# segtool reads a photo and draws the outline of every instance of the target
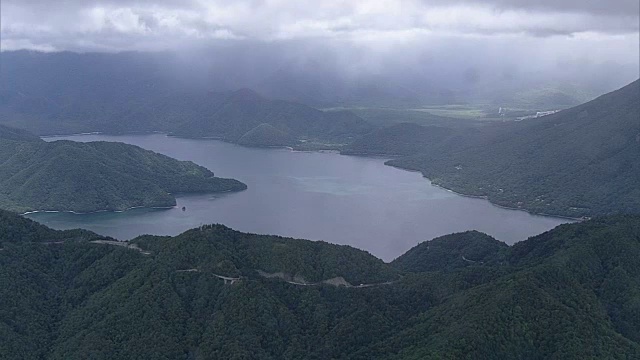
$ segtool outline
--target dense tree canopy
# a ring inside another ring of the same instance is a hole
[[[67,141],[45,142],[27,133],[0,126],[0,208],[18,211],[55,210],[86,212],[102,210],[122,210],[134,207],[164,207],[176,205],[174,194],[193,192],[219,192],[243,190],[247,187],[237,180],[214,177],[212,172],[191,162],[181,161],[128,144],[104,142],[82,143]]]
[[[509,207],[520,208],[539,213],[577,217],[640,212],[640,81],[584,104],[552,115],[508,124],[453,131],[435,127],[425,127],[418,131],[396,126],[378,131],[349,146],[347,152],[399,155],[407,156],[388,161],[390,165],[420,171],[434,183],[464,194],[486,197],[494,203]]]
[[[640,357],[640,217],[620,216],[567,225],[509,247],[477,232],[454,234],[419,245],[389,265],[364,252],[346,246],[237,232],[220,225],[204,226],[175,237],[144,236],[133,240],[128,247],[92,242],[96,234],[58,232],[6,212],[0,212],[1,234],[12,228],[0,246],[0,358],[49,359],[366,359],[517,358],[540,359],[626,359]],[[315,282],[341,276],[353,286],[339,286]],[[291,276],[267,278],[260,271]],[[232,284],[219,276],[237,279]],[[303,277],[309,284],[295,283]]]

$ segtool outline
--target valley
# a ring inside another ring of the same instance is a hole
[[[0,359],[41,360],[186,360],[231,359],[235,360],[612,359],[640,359],[640,95],[637,2],[610,1],[603,7],[587,2],[493,2],[355,1],[351,2],[159,1],[5,1],[2,5],[0,68]]]
[[[391,260],[420,241],[454,232],[477,229],[510,243],[545,231],[569,220],[531,215],[525,212],[501,209],[484,200],[463,197],[433,186],[418,173],[401,170],[384,165],[386,158],[352,157],[330,152],[300,152],[283,149],[250,148],[219,141],[186,139],[155,134],[122,136],[86,135],[46,138],[47,141],[72,140],[81,142],[100,141],[118,141],[138,146],[181,160],[188,160],[245,183],[248,187],[243,192],[177,196],[176,207],[164,210],[136,209],[120,213],[71,214],[65,213],[40,213],[27,216],[52,227],[60,229],[85,228],[123,240],[128,240],[141,234],[176,235],[188,229],[205,224],[221,223],[243,231],[323,240],[364,249],[386,260]]]

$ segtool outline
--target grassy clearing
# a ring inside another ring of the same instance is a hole
[[[414,109],[388,108],[371,108],[361,107],[324,109],[328,111],[349,110],[361,117],[371,124],[377,127],[391,126],[400,123],[413,123],[425,126],[438,126],[454,128],[472,127],[480,125],[487,120],[491,120],[486,115],[482,109],[476,109],[445,106],[447,107],[434,107]]]

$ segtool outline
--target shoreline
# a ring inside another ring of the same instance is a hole
[[[291,152],[310,153],[318,152],[319,153],[333,153],[342,155],[341,150],[329,147],[325,148],[311,149],[302,149],[295,146],[279,145],[260,146],[256,145],[245,145],[220,137],[187,137],[161,131],[137,132],[113,133],[97,131],[99,132],[72,133],[68,134],[38,135],[37,136],[44,140],[52,138],[61,137],[84,136],[88,135],[121,136],[161,135],[172,138],[192,140],[218,141],[246,148],[253,149],[287,150]],[[362,157],[372,157],[363,153]],[[388,160],[388,158],[381,155],[380,157]],[[360,155],[353,154],[353,156],[358,156]],[[352,154],[343,154],[347,156]]]
[[[497,204],[491,201],[488,196],[476,195],[464,194],[437,184],[434,184],[422,171],[418,170],[405,168],[385,163],[386,167],[387,166],[393,167],[400,170],[420,173],[424,179],[427,179],[432,186],[439,188],[451,193],[464,197],[476,199],[486,200],[493,206],[507,210],[522,211],[534,216],[540,216],[549,218],[553,218],[569,220],[576,222],[586,221],[590,219],[589,217],[585,217],[577,218],[568,216],[547,214],[545,213],[540,213],[528,210],[523,208],[511,207],[503,205]]]
[[[339,151],[340,155],[350,156],[363,157],[376,158],[387,159],[387,162],[388,161],[403,157],[408,155],[395,154],[377,153],[357,152],[343,151]]]
[[[168,133],[160,131],[150,131],[132,132],[114,133],[98,131],[93,132],[72,133],[66,134],[57,134],[39,135],[35,135],[43,139],[59,137],[79,136],[94,135],[118,136],[137,135],[165,134],[164,135],[170,136]]]
[[[19,214],[23,216],[34,214],[51,213],[64,213],[76,215],[87,215],[101,213],[122,213],[138,209],[167,210],[175,208],[178,208],[178,204],[170,206],[135,206],[127,208],[123,210],[119,210],[103,209],[93,211],[85,212],[81,212],[70,210],[37,210],[27,211]],[[196,195],[213,194],[223,194],[225,195],[231,193],[244,191],[246,190],[246,186],[245,189],[239,190],[228,189],[223,191],[213,192],[178,193],[171,195],[175,195],[176,199],[182,196]]]
[[[107,212],[112,213],[123,213],[131,210],[140,209],[147,209],[166,210],[174,208],[177,208],[177,204],[173,206],[168,206],[164,207],[156,206],[152,207],[142,206],[136,206],[127,208],[123,210],[116,210],[104,209],[86,212],[80,212],[69,210],[37,210],[29,211],[19,214],[23,216],[34,214],[51,213],[64,213],[76,215],[87,215]]]
[[[101,132],[88,132],[86,133],[82,133],[64,134],[44,135],[40,135],[38,136],[42,139],[57,137],[73,136],[92,135],[99,135],[103,133]]]
[[[540,213],[521,208],[511,207],[494,203],[487,196],[464,194],[434,183],[421,171],[389,164],[387,162],[402,156],[397,155],[364,153],[360,154],[356,153],[351,154],[347,153],[343,153],[339,150],[297,150],[294,148],[286,146],[254,147],[241,145],[221,138],[209,137],[193,138],[177,136],[172,134],[160,131],[151,131],[149,132],[114,134],[100,132],[80,133],[65,135],[49,135],[39,136],[42,138],[50,137],[71,136],[94,135],[122,136],[127,135],[138,135],[161,134],[170,137],[197,140],[208,140],[219,141],[243,147],[263,149],[285,149],[291,152],[315,152],[334,153],[343,156],[349,156],[364,157],[380,159],[386,159],[384,165],[392,167],[400,170],[420,173],[424,179],[427,179],[431,185],[460,196],[469,198],[486,200],[493,206],[508,210],[522,211],[534,216],[539,216],[551,218],[570,220],[578,222],[588,220],[590,217],[582,217],[578,218],[569,216]],[[84,213],[77,213],[70,211],[35,211],[28,213],[47,212],[68,212],[78,214]],[[111,211],[113,210],[100,210],[93,212],[83,214]],[[127,209],[113,212],[124,212],[135,208],[136,207]]]

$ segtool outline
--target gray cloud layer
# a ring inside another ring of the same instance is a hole
[[[639,0],[487,0],[482,2],[469,0],[126,0],[2,0],[1,50],[30,49],[46,51],[70,50],[74,51],[175,50],[190,61],[204,54],[211,61],[228,62],[219,66],[235,69],[238,63],[245,62],[244,70],[230,75],[228,81],[239,85],[252,83],[241,76],[256,78],[282,68],[301,72],[321,71],[323,67],[341,72],[341,76],[357,81],[363,75],[376,76],[416,88],[436,79],[441,82],[466,82],[465,73],[482,80],[478,83],[549,79],[571,82],[588,74],[593,81],[606,82],[606,89],[638,78]]]
[[[516,0],[490,0],[481,2],[466,0],[353,0],[349,1],[221,0],[87,0],[52,1],[48,0],[4,0],[2,7],[2,44],[4,49],[28,47],[44,50],[72,49],[77,50],[105,50],[164,49],[187,43],[200,43],[216,40],[239,40],[246,39],[268,41],[317,38],[366,43],[375,40],[381,44],[385,42],[414,41],[426,36],[504,36],[508,35],[531,36],[573,36],[590,33],[613,35],[638,33],[638,0],[544,0],[538,1]]]
[[[515,9],[552,12],[556,11],[563,12],[571,12],[588,13],[596,15],[608,14],[621,15],[626,16],[630,14],[637,16],[640,9],[639,1],[633,0],[541,0],[486,0],[482,3],[489,4],[498,9]],[[470,4],[478,2],[476,1],[467,0],[466,2]],[[424,3],[433,3],[433,0],[425,0]],[[441,3],[451,3],[443,1]]]

